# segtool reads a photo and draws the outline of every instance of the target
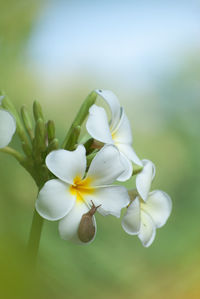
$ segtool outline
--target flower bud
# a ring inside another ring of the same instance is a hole
[[[38,119],[36,123],[35,132],[35,137],[33,143],[34,150],[35,156],[36,156],[42,152],[45,151],[46,147],[46,130],[44,122],[42,119]]]
[[[49,144],[48,146],[47,153],[49,153],[54,150],[58,149],[59,145],[58,140],[57,138],[54,138]]]
[[[73,127],[72,129],[72,133],[70,138],[67,143],[65,147],[65,149],[70,150],[74,150],[75,148],[76,143],[77,145],[78,140],[81,130],[81,126],[78,125],[78,126]]]
[[[26,107],[24,106],[22,106],[21,110],[21,114],[24,125],[29,136],[32,141],[34,137],[34,136],[32,123],[31,118]]]
[[[55,137],[55,125],[53,121],[51,120],[50,119],[47,123],[47,128],[48,138],[48,142],[51,143]]]
[[[33,108],[33,112],[36,123],[38,120],[39,119],[40,119],[44,120],[44,118],[41,106],[39,102],[35,101],[34,100]]]

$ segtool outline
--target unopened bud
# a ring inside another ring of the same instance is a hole
[[[48,139],[49,144],[55,137],[55,125],[53,121],[51,120],[50,119],[47,123],[47,127]]]
[[[23,119],[24,125],[29,136],[32,141],[34,137],[34,136],[32,123],[31,118],[26,107],[24,106],[22,106],[21,111],[22,121]]]
[[[42,119],[38,119],[38,121],[36,123],[35,131],[34,146],[36,153],[44,151],[46,148],[46,131],[44,121]]]
[[[35,101],[34,100],[33,107],[33,111],[34,117],[36,122],[40,119],[44,120],[43,111],[42,113],[42,108],[39,102]]]
[[[65,149],[70,150],[74,150],[76,143],[77,145],[78,140],[81,130],[81,126],[78,125],[78,126],[73,127],[72,130],[71,136],[67,143],[65,147]]]
[[[58,139],[56,138],[55,138],[49,143],[47,151],[49,153],[54,150],[58,149],[59,145]]]

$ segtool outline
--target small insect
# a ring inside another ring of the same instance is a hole
[[[93,223],[93,219],[92,218],[96,211],[99,206],[100,208],[100,205],[96,207],[92,201],[92,206],[91,208],[87,213],[83,214],[79,225],[78,232],[78,236],[81,241],[85,243],[86,243],[92,240],[95,234],[95,227]]]

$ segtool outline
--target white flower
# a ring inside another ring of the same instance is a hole
[[[7,146],[10,142],[15,132],[16,128],[16,123],[14,118],[8,111],[4,110],[0,110],[0,148],[3,148]],[[0,96],[0,104],[4,97],[2,96]]]
[[[131,235],[138,235],[139,238],[144,246],[147,247],[151,245],[154,240],[156,232],[156,228],[162,227],[166,222],[171,213],[172,205],[171,199],[168,194],[162,191],[158,190],[153,191],[149,192],[151,184],[155,174],[155,167],[152,162],[147,160],[143,160],[143,169],[141,173],[137,175],[136,181],[136,185],[139,196],[136,196],[128,207],[122,221],[122,226],[125,231],[126,232]]]
[[[109,105],[112,117],[110,123],[109,122],[105,110],[101,107],[94,105],[90,108],[89,112],[89,116],[87,121],[86,126],[88,132],[94,139],[99,141],[105,144],[113,144],[117,147],[120,152],[121,158],[125,166],[125,170],[118,179],[120,181],[126,181],[131,177],[133,169],[132,162],[138,165],[142,166],[142,163],[136,154],[132,147],[132,136],[131,127],[128,119],[123,108],[121,107],[117,98],[114,93],[108,90],[96,90],[96,93],[102,97],[106,102]]]
[[[92,161],[86,176],[86,152],[83,145],[79,145],[75,151],[59,150],[51,152],[46,159],[46,164],[48,168],[58,179],[53,179],[45,183],[39,194],[36,204],[36,208],[39,214],[44,218],[48,220],[59,220],[59,231],[61,238],[83,244],[78,236],[79,226],[82,216],[90,210],[93,204],[98,207],[97,211],[103,215],[111,214],[120,218],[121,209],[129,204],[129,197],[126,188],[121,186],[110,186],[125,169],[121,161],[119,152],[116,147],[111,145],[105,146],[100,150]],[[94,215],[92,220],[96,232],[96,223]]]

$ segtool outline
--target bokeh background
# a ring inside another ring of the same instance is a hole
[[[0,298],[7,298],[125,298],[168,298],[195,299],[200,298],[200,173],[200,144],[199,139],[200,123],[200,1],[156,1],[152,0],[136,1],[112,1],[17,0],[0,0],[0,88],[6,92],[18,108],[24,103],[31,110],[32,103],[36,98],[42,104],[46,118],[56,120],[57,136],[62,141],[81,103],[90,91],[96,88],[109,89],[116,93],[125,109],[132,124],[134,140],[134,147],[140,158],[148,158],[156,163],[157,173],[152,189],[161,189],[170,194],[173,202],[173,212],[167,224],[157,231],[156,239],[150,248],[143,248],[138,238],[127,235],[122,229],[119,220],[112,217],[102,217],[97,214],[98,232],[95,242],[88,246],[81,247],[61,240],[57,232],[57,223],[45,221],[40,247],[36,277],[29,271],[25,256],[27,242],[37,190],[31,177],[11,158],[4,154],[0,154]],[[12,144],[18,146],[16,137]],[[127,186],[132,186],[133,182],[129,182]]]

